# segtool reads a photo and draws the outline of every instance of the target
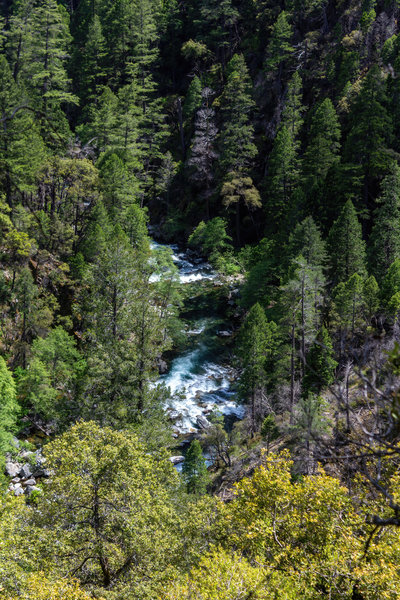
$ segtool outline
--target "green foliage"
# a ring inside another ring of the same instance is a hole
[[[32,343],[30,360],[26,371],[19,381],[18,389],[26,407],[31,408],[46,420],[55,422],[59,428],[73,422],[79,415],[78,391],[86,367],[86,363],[76,348],[76,342],[63,328],[59,326],[49,332],[46,338],[38,338]]]
[[[19,406],[17,400],[16,385],[11,372],[10,372],[4,359],[0,356],[0,443],[0,464],[4,465],[4,453],[10,449],[12,437],[16,430],[16,423],[19,410]]]
[[[333,225],[329,234],[329,245],[332,271],[331,276],[333,281],[336,283],[347,281],[355,272],[362,277],[366,272],[366,266],[365,243],[362,238],[361,226],[358,220],[355,209],[351,201],[348,201],[343,208],[338,218]]]
[[[45,448],[48,465],[54,472],[45,493],[38,499],[38,508],[34,517],[44,536],[41,546],[41,564],[46,565],[46,560],[52,560],[62,572],[65,568],[91,587],[118,588],[124,582],[135,588],[138,597],[144,597],[144,590],[151,588],[153,578],[157,581],[157,574],[171,561],[177,542],[174,531],[175,516],[172,497],[177,485],[177,476],[169,461],[146,455],[144,448],[134,435],[101,428],[90,422],[76,425]],[[58,542],[62,538],[62,548]]]
[[[182,474],[186,487],[188,493],[197,495],[201,495],[205,494],[210,479],[205,460],[200,444],[198,440],[193,440],[190,445],[185,456],[185,460],[182,467]]]
[[[382,183],[382,192],[380,198],[376,201],[380,204],[376,210],[374,223],[369,242],[369,251],[371,268],[378,280],[382,281],[388,269],[395,259],[399,258],[400,254],[400,169],[396,163],[393,163],[391,171],[384,179]]]
[[[315,340],[306,357],[306,365],[305,372],[302,383],[302,394],[307,398],[310,392],[318,394],[326,387],[334,382],[334,374],[337,363],[334,358],[334,354],[332,342],[328,331],[323,326],[318,333]]]

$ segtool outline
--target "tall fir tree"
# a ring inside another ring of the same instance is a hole
[[[333,283],[346,282],[353,274],[357,273],[362,276],[366,274],[366,256],[365,243],[362,237],[362,230],[354,206],[351,201],[348,201],[343,208],[338,218],[333,225],[330,231],[328,242],[331,267],[331,276]]]
[[[381,194],[377,201],[378,207],[375,212],[375,218],[369,242],[369,255],[371,268],[378,281],[382,281],[388,269],[395,259],[400,258],[400,169],[396,162],[392,164],[391,171],[383,180]]]

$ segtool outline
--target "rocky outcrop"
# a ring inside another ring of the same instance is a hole
[[[45,459],[40,450],[35,452],[23,450],[15,457],[9,454],[6,456],[5,473],[11,480],[8,487],[9,492],[14,494],[15,496],[30,495],[35,491],[40,491],[40,488],[37,486],[38,480],[50,477],[50,471],[45,468]]]

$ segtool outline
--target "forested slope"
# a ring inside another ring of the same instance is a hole
[[[392,600],[399,598],[400,560],[399,396],[400,358],[400,43],[398,3],[386,1],[275,0],[2,0],[0,4],[0,469],[6,468],[0,505],[0,598],[40,600],[123,599],[270,600],[275,599]],[[237,372],[237,400],[246,406],[245,418],[231,426],[215,413],[190,445],[180,476],[169,459],[180,440],[164,408],[170,392],[157,383],[160,365],[185,347],[183,311],[201,295],[181,286],[171,249],[150,243],[149,230],[157,240],[190,249],[195,260],[207,259],[218,273],[219,301],[232,307],[231,361]]]

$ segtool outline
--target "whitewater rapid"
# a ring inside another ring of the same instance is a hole
[[[174,425],[176,431],[183,434],[197,431],[199,417],[206,417],[212,412],[218,412],[224,415],[233,415],[240,420],[244,415],[244,408],[236,403],[233,387],[236,375],[236,371],[219,360],[223,353],[224,343],[217,335],[220,324],[220,320],[216,314],[207,314],[190,322],[190,326],[185,333],[193,339],[192,348],[178,356],[172,361],[169,371],[159,379],[158,383],[163,384],[169,389],[169,398],[166,409]],[[194,285],[206,281],[214,281],[218,280],[218,275],[206,261],[189,256],[174,245],[169,245],[172,252],[172,258],[178,269],[180,283]],[[153,247],[160,247],[155,242]]]

